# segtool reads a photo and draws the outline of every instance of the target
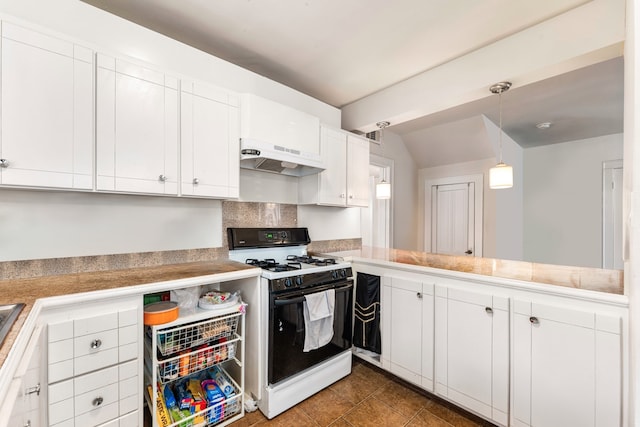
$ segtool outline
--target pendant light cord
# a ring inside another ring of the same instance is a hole
[[[501,100],[503,90],[500,90],[499,95],[499,156],[500,154],[499,163],[501,164],[503,163],[502,150],[502,98]]]

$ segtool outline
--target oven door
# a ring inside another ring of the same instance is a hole
[[[351,349],[352,343],[352,313],[353,279],[342,281],[309,289],[296,290],[270,295],[269,324],[268,369],[268,384],[273,385],[316,365],[338,354]],[[322,347],[307,352],[303,352],[305,336],[305,324],[303,310],[305,295],[325,291],[329,289],[335,289],[335,301],[333,323],[333,336],[330,342]]]

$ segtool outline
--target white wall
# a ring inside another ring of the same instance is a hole
[[[385,129],[382,145],[370,144],[370,153],[394,160],[393,175],[390,179],[392,187],[392,200],[393,240],[391,246],[398,249],[414,250],[418,249],[420,240],[419,225],[418,185],[417,180],[418,174],[417,165],[407,150],[401,137]]]
[[[0,244],[0,261],[39,258],[74,256],[146,251],[156,251],[220,246],[222,230],[218,201],[189,200],[131,195],[118,196],[84,193],[48,192],[0,189],[0,235],[5,236]],[[120,55],[126,55],[181,76],[188,76],[239,92],[250,92],[316,116],[325,123],[339,127],[341,120],[340,110],[287,87],[84,3],[78,0],[0,0],[0,17],[38,29],[46,30],[100,51]],[[297,203],[297,182],[294,178],[242,170],[240,178],[240,199],[246,201],[270,201],[284,203]]]
[[[495,198],[495,228],[494,232],[495,244],[495,252],[493,257],[500,259],[524,260],[523,247],[523,196],[524,186],[523,182],[524,174],[523,150],[513,139],[503,132],[502,137],[502,157],[504,162],[513,167],[513,187],[508,189],[489,190]],[[500,131],[499,127],[487,118],[483,116],[485,128],[491,144],[496,155],[496,159],[500,159]]]
[[[58,191],[29,191],[2,189],[0,195],[0,261],[152,251],[220,247],[222,242],[220,229],[222,221],[221,202],[212,200],[184,199],[161,197],[74,193]]]
[[[623,159],[623,134],[615,134],[601,137],[525,149],[524,236],[524,254],[526,260],[536,262],[602,268],[602,161]]]

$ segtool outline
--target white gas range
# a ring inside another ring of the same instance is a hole
[[[261,382],[264,386],[258,406],[268,418],[272,418],[343,377],[351,372],[353,289],[352,270],[350,264],[338,259],[307,256],[307,247],[310,241],[307,228],[228,228],[230,259],[261,267],[261,349],[263,365],[260,370],[264,377]],[[307,305],[308,301],[321,301],[326,312],[320,312],[321,318],[312,321],[312,313]]]

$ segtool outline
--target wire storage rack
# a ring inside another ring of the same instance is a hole
[[[177,427],[224,426],[244,416],[244,338],[244,316],[245,304],[239,303],[221,310],[206,310],[198,309],[167,324],[145,327],[145,381],[148,391],[145,395],[152,418],[154,427]]]

